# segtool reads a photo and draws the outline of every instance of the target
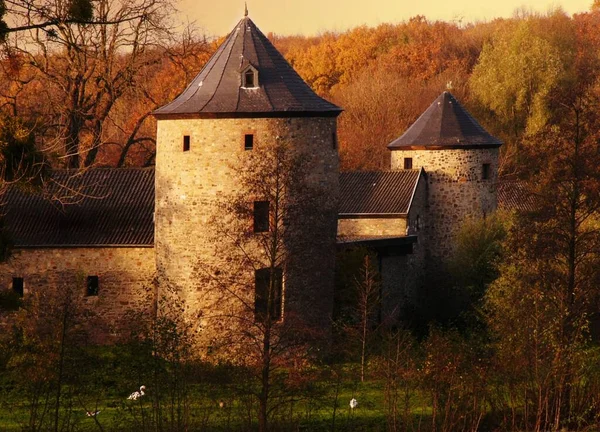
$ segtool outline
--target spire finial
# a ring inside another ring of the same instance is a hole
[[[245,11],[244,16],[247,17],[248,15],[247,1],[246,3],[245,1]]]

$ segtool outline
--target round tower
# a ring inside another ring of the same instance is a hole
[[[454,234],[467,219],[484,217],[496,209],[497,200],[496,193],[500,141],[485,130],[448,91],[442,93],[402,136],[390,143],[392,169],[422,168],[426,171],[428,180],[428,213],[426,229],[428,233],[428,250],[432,257],[446,258],[453,252]]]
[[[277,278],[276,294],[271,311],[280,323],[294,315],[313,327],[326,328],[332,308],[338,189],[338,156],[335,120],[342,110],[316,95],[246,15],[236,26],[199,74],[175,100],[154,112],[157,122],[155,244],[159,298],[173,292],[184,301],[184,315],[198,332],[214,339],[222,332],[218,318],[219,314],[236,314],[249,323],[265,311],[260,286],[265,279],[264,260],[255,259],[274,229],[288,229],[297,222],[287,220],[293,213],[283,214],[283,221],[275,220],[280,204],[254,190],[248,193],[246,213],[227,210],[248,186],[249,163],[261,162],[254,156],[273,149],[283,142],[286,150],[303,156],[304,179],[311,186],[294,192],[314,194],[306,197],[307,203],[315,194],[329,198],[317,212],[322,225],[310,227],[310,218],[303,220],[307,228],[296,244],[310,244],[314,250],[298,259],[287,259],[281,268],[267,272],[266,279]],[[227,232],[227,223],[238,228],[240,235]],[[291,194],[289,187],[285,192],[286,208]],[[264,175],[273,175],[267,168]]]

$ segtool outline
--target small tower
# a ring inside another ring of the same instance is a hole
[[[429,208],[427,220],[428,250],[433,257],[444,258],[453,252],[454,236],[462,223],[471,218],[484,217],[496,209],[497,200],[496,193],[499,148],[503,143],[488,133],[449,92],[444,91],[403,135],[390,143],[392,169],[424,168],[428,177],[428,202]]]
[[[283,269],[282,315],[288,312],[304,315],[305,321],[320,328],[327,325],[332,308],[336,227],[336,209],[338,198],[338,158],[336,131],[336,119],[342,110],[316,95],[250,19],[245,15],[189,86],[173,101],[154,112],[157,123],[155,247],[159,291],[167,289],[176,291],[186,304],[185,314],[203,334],[219,331],[206,327],[202,317],[207,315],[207,286],[198,283],[199,263],[227,261],[228,256],[215,256],[215,245],[209,241],[215,227],[213,221],[221,216],[215,201],[240,187],[238,161],[261,147],[279,140],[285,141],[288,146],[312,155],[310,177],[315,187],[330,197],[331,208],[322,210],[332,219],[322,234],[321,251],[315,251],[314,257],[327,256],[332,262],[317,262],[318,258],[306,259],[292,274]],[[269,203],[254,201],[254,212],[266,214],[268,230]],[[259,276],[251,266],[240,277],[258,284]],[[251,236],[252,219],[247,224]],[[248,304],[252,305],[255,300],[247,297]],[[307,231],[306,236],[317,235]]]

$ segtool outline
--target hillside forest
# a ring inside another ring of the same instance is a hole
[[[531,204],[521,211],[497,214],[467,223],[457,234],[455,256],[425,281],[419,310],[407,311],[405,326],[373,326],[380,281],[365,250],[338,261],[338,280],[336,305],[332,356],[318,361],[305,349],[291,363],[273,361],[272,379],[257,385],[260,368],[194,363],[185,331],[172,322],[158,322],[128,346],[90,348],[69,335],[79,330],[67,296],[20,310],[14,329],[0,334],[0,430],[256,430],[259,399],[264,413],[259,430],[378,430],[401,431],[509,430],[520,431],[596,430],[600,420],[600,33],[600,0],[594,0],[588,11],[570,16],[559,8],[542,15],[519,9],[512,18],[473,23],[432,21],[420,15],[403,22],[312,36],[266,34],[302,78],[320,95],[345,109],[338,120],[341,170],[389,170],[388,143],[405,131],[443,90],[449,90],[489,132],[502,140],[500,181],[515,185],[517,203]],[[0,0],[0,196],[12,182],[40,193],[51,169],[66,168],[153,166],[157,126],[151,111],[174,99],[197,74],[225,36],[202,34],[194,25],[175,26],[172,0]],[[149,386],[147,398],[130,405],[125,396],[142,384]],[[358,409],[349,408],[347,400],[358,398]],[[0,246],[0,261],[8,258]]]
[[[552,124],[574,97],[594,91],[599,71],[600,27],[600,6],[596,0],[590,11],[570,17],[558,9],[543,15],[518,10],[513,18],[476,23],[433,22],[420,15],[398,24],[383,24],[375,28],[358,27],[342,33],[324,33],[314,37],[267,35],[306,82],[319,94],[345,109],[339,120],[339,139],[342,170],[381,170],[389,168],[388,143],[402,133],[447,86],[490,132],[504,141],[502,174],[514,176],[523,164],[516,163],[524,141]],[[151,112],[176,97],[199,71],[224,38],[208,37],[191,26],[175,29],[169,19],[169,2],[165,0],[139,0],[127,3],[102,2],[101,17],[109,22],[118,17],[121,23],[107,26],[63,25],[30,29],[7,34],[0,62],[0,104],[3,115],[17,120],[36,135],[39,148],[52,158],[53,167],[106,166],[146,166],[154,164],[155,125]],[[13,12],[13,18],[31,22],[39,18],[24,10]],[[138,16],[152,16],[145,20]]]

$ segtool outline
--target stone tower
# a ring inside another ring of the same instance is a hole
[[[496,194],[499,148],[502,143],[486,131],[449,92],[443,92],[402,136],[390,143],[392,169],[424,168],[428,178],[428,215],[427,219],[428,245],[429,252],[433,257],[444,258],[453,252],[454,235],[463,222],[471,218],[484,217],[496,209],[497,200]]]
[[[185,315],[200,333],[212,335],[221,331],[205,318],[215,311],[206,309],[222,307],[218,290],[230,287],[213,287],[210,282],[199,282],[207,268],[240,268],[240,274],[233,283],[246,286],[241,294],[247,308],[259,304],[258,293],[251,286],[259,283],[260,276],[255,264],[231,261],[234,251],[230,255],[213,239],[217,228],[214,222],[225,218],[218,202],[240,188],[240,161],[277,141],[285,142],[288,148],[310,156],[308,175],[313,186],[330,199],[322,215],[329,221],[316,231],[304,233],[307,237],[319,235],[318,247],[293,268],[282,268],[282,283],[279,314],[286,320],[286,316],[300,316],[313,327],[326,327],[332,308],[338,186],[338,161],[336,121],[341,109],[316,95],[246,15],[236,26],[199,74],[175,100],[155,111],[157,126],[155,244],[159,293],[169,290],[177,293],[185,302]],[[241,223],[250,238],[269,230],[269,219],[273,219],[273,204],[260,197],[248,196],[249,218]],[[208,278],[223,272],[217,269]]]

